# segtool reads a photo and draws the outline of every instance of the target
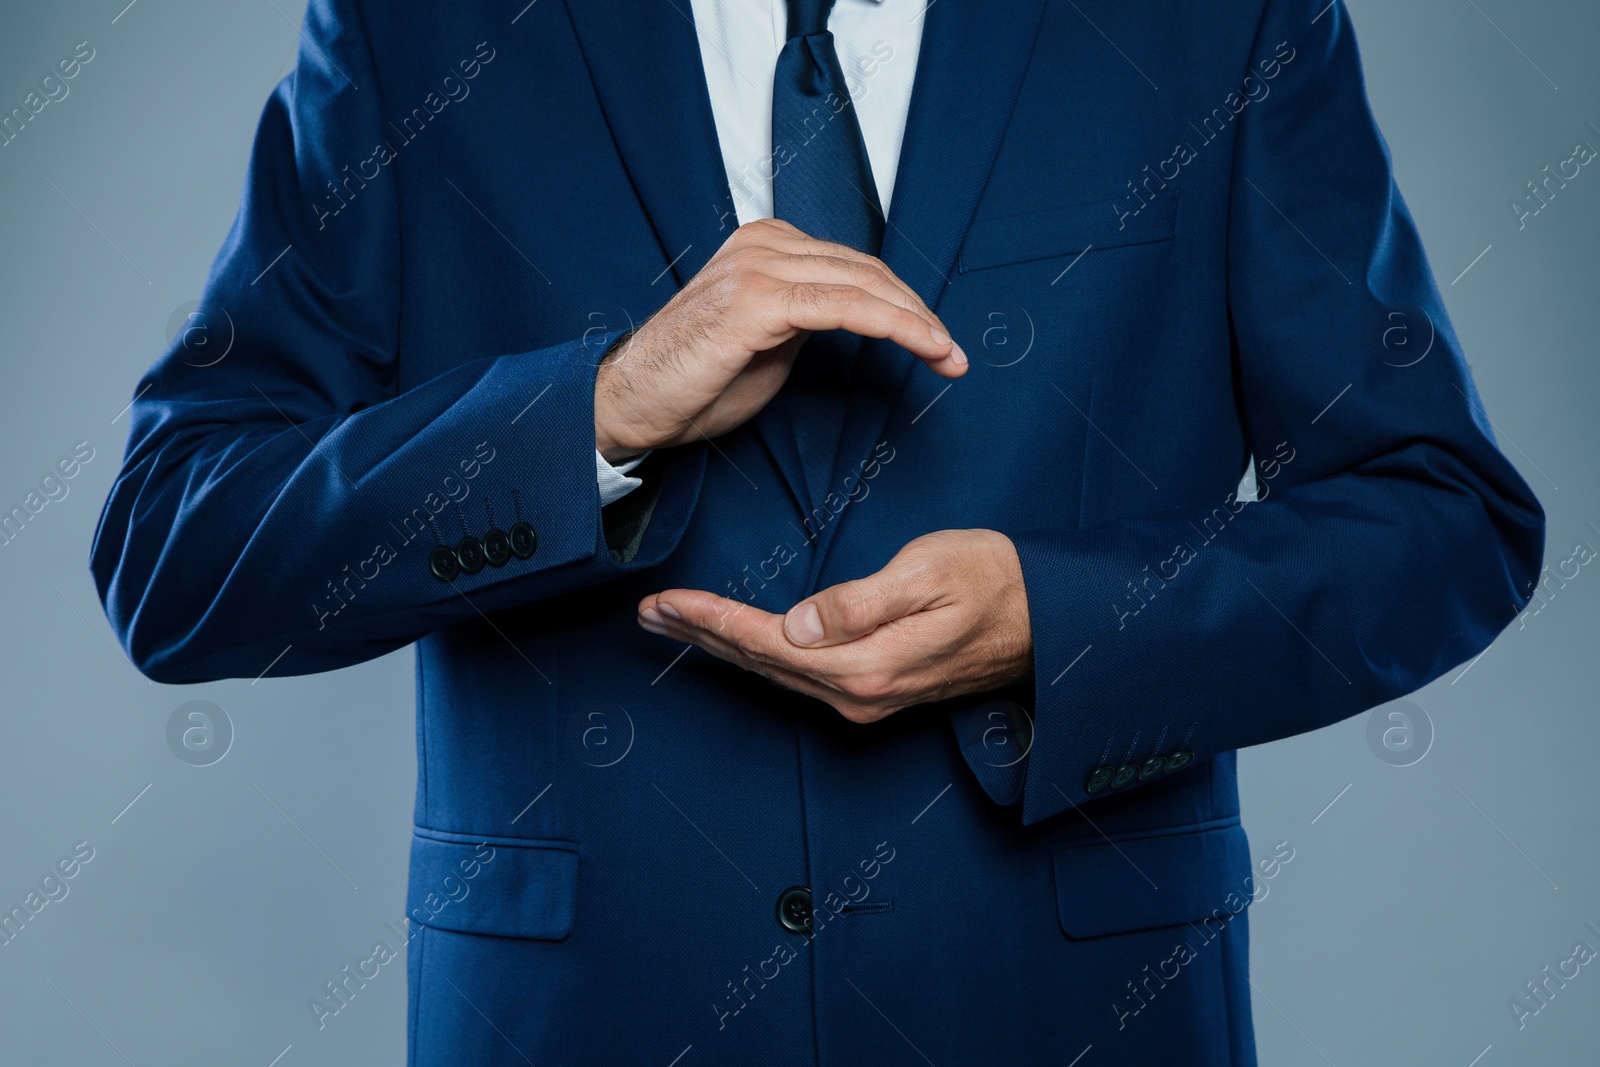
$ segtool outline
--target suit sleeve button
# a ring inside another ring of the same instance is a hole
[[[520,559],[527,559],[533,555],[537,546],[537,536],[533,526],[524,521],[518,521],[511,526],[508,532],[511,553]]]
[[[483,550],[486,560],[491,566],[498,567],[503,566],[511,557],[511,544],[509,535],[504,531],[496,527],[488,530],[483,537],[482,542]]]
[[[1195,760],[1195,754],[1189,750],[1180,750],[1166,757],[1166,773],[1171,774],[1188,766]]]
[[[429,568],[432,574],[441,581],[449,582],[454,580],[460,572],[459,562],[454,551],[448,546],[441,545],[435,547],[430,553],[428,558]]]
[[[458,543],[455,550],[456,556],[461,570],[468,574],[475,574],[482,570],[486,561],[484,547],[475,537],[467,536]]]
[[[1166,769],[1167,762],[1165,758],[1157,756],[1147,760],[1140,766],[1138,777],[1140,781],[1148,781],[1162,775]]]
[[[1134,781],[1139,772],[1139,765],[1125,764],[1116,768],[1109,784],[1111,789],[1120,789]]]
[[[1106,789],[1115,773],[1115,768],[1107,766],[1102,766],[1095,769],[1085,782],[1085,792],[1090,795],[1096,794]]]

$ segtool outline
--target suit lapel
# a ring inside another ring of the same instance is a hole
[[[717,135],[689,0],[566,0],[566,7],[605,116],[633,186],[654,229],[668,269],[651,285],[679,289],[699,271],[737,225]],[[804,513],[810,509],[803,465],[785,404],[773,403],[752,424],[773,457],[793,498]]]
[[[644,206],[670,268],[667,274],[680,286],[701,269],[731,230],[718,231],[720,206],[731,199],[715,129],[695,29],[683,0],[681,12],[674,0],[567,0],[567,9],[607,121],[633,185]]]
[[[1032,51],[1047,0],[1008,0],[1004,3],[980,3],[975,0],[940,0],[929,5],[882,256],[886,264],[936,310],[1007,127]],[[870,458],[890,417],[898,410],[921,413],[947,386],[962,387],[937,376],[899,346],[873,340],[863,347],[831,486],[839,493],[844,479]],[[832,523],[819,539],[812,580],[838,524]]]

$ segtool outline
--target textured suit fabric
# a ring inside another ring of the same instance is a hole
[[[1346,10],[1304,0],[1132,10],[1105,0],[942,1],[930,6],[883,258],[939,311],[975,361],[952,385],[888,344],[864,345],[828,493],[810,491],[789,404],[716,441],[653,454],[659,495],[629,563],[608,550],[593,473],[592,393],[597,356],[701,267],[730,231],[731,207],[690,24],[665,0],[575,0],[485,9],[312,0],[299,62],[263,111],[239,216],[214,265],[201,310],[236,324],[234,348],[207,367],[177,344],[137,385],[127,457],[104,511],[91,563],[110,621],[139,669],[166,683],[328,671],[417,642],[419,772],[410,898],[410,1035],[413,1063],[759,1063],[763,1064],[1066,1063],[1091,1044],[1096,1063],[1253,1064],[1246,925],[1272,846],[1249,846],[1239,819],[1234,750],[1334,722],[1418,687],[1482,650],[1518,610],[1541,563],[1543,512],[1493,439],[1366,102]],[[665,587],[702,587],[781,611],[812,590],[872,572],[920,533],[967,526],[1002,530],[1019,547],[1035,642],[1033,679],[1018,689],[1031,738],[994,693],[906,711],[868,727],[636,627],[637,599]],[[535,553],[443,583],[427,571],[430,549],[521,518],[538,530]],[[1196,754],[1185,769],[1091,796],[1091,772],[1182,751]],[[777,893],[809,884],[819,912],[809,939],[778,925]],[[1396,314],[1428,349],[1422,359],[1384,347]],[[1232,494],[1253,455],[1264,500],[1241,504]]]

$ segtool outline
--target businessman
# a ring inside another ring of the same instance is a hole
[[[103,515],[91,563],[109,618],[141,671],[168,683],[328,671],[416,643],[418,769],[406,946],[413,1064],[1253,1064],[1246,912],[1293,846],[1245,840],[1236,785],[1235,750],[1323,726],[1415,689],[1482,650],[1524,603],[1542,560],[1543,512],[1494,441],[1367,104],[1347,10],[1320,0],[1126,6],[1102,0],[553,0],[459,6],[311,0],[298,63],[262,113],[239,215],[213,267],[199,314],[235,332],[222,356],[182,335],[136,387],[127,457]],[[354,992],[354,974],[307,1004],[312,1027]]]

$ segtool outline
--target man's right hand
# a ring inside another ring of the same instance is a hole
[[[844,246],[815,239],[785,221],[765,218],[739,227],[698,274],[653,317],[604,358],[597,372],[594,409],[596,449],[610,462],[652,449],[712,438],[738,427],[761,410],[785,382],[801,345],[812,331],[839,329],[896,342],[944,377],[957,378],[967,370],[967,357],[925,303],[878,259]]]

